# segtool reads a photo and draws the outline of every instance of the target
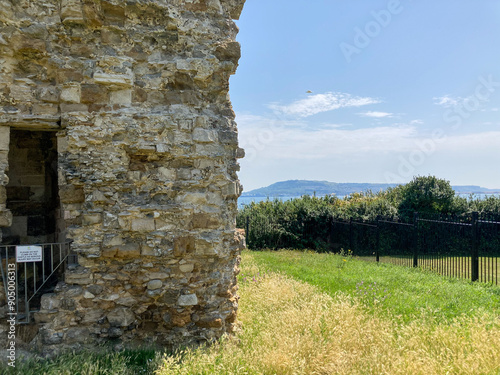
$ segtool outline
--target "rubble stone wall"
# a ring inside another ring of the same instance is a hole
[[[237,67],[241,49],[235,39],[238,30],[233,21],[238,18],[245,0],[0,0],[0,227],[12,226],[12,214],[6,207],[9,140],[11,129],[57,131],[58,173],[60,209],[73,250],[78,253],[78,266],[71,267],[55,291],[42,297],[41,310],[34,316],[41,329],[34,342],[41,351],[49,353],[64,347],[78,348],[85,344],[109,341],[151,343],[174,346],[213,340],[234,329],[237,308],[236,281],[242,236],[235,228],[237,199],[242,189],[237,178],[238,160],[245,154],[237,145],[237,129],[228,94],[228,80]]]

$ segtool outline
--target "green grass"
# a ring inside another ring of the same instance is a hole
[[[155,363],[156,351],[152,349],[139,349],[137,350],[126,350],[119,352],[111,352],[103,350],[100,352],[93,352],[85,351],[78,353],[66,353],[58,356],[52,359],[42,359],[16,360],[16,367],[1,367],[5,365],[0,364],[0,374],[47,375],[128,375],[153,374],[153,369],[158,365]]]
[[[418,266],[435,272],[441,275],[467,279],[471,279],[471,256],[420,256],[418,259]],[[479,257],[479,281],[489,283],[500,286],[500,263],[498,257]],[[413,256],[380,256],[380,263],[389,263],[397,265],[410,266],[413,264]],[[359,257],[359,259],[370,261],[375,261],[375,256],[368,257]]]
[[[380,264],[358,260],[352,257],[299,251],[253,252],[252,255],[261,268],[282,272],[295,278],[317,286],[332,296],[339,292],[358,297],[370,308],[376,305],[386,312],[407,322],[425,314],[436,321],[449,320],[462,315],[474,316],[485,313],[495,315],[500,315],[500,288],[494,286],[439,276],[429,271],[386,264]],[[367,290],[372,293],[372,298],[366,298],[364,294]]]
[[[50,360],[41,359],[24,362],[18,360],[15,371],[0,366],[0,374],[51,375],[127,375],[132,374],[181,375],[214,374],[220,375],[261,374],[377,374],[381,373],[402,374],[497,374],[500,367],[500,288],[477,283],[445,278],[428,271],[363,261],[347,256],[298,251],[258,252],[244,251],[241,273],[238,277],[240,286],[239,317],[242,327],[235,340],[225,340],[211,347],[185,351],[165,356],[162,352],[151,349],[128,350],[117,353],[112,352],[65,354]]]

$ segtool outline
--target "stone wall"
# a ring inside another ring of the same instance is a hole
[[[237,129],[228,95],[228,79],[236,69],[241,50],[235,39],[238,30],[232,19],[238,19],[245,0],[42,0],[0,0],[0,227],[12,226],[12,214],[5,206],[10,132],[15,129],[57,131],[58,173],[60,209],[73,250],[78,253],[79,265],[67,270],[65,277],[53,293],[42,296],[41,311],[34,316],[41,330],[34,344],[45,353],[57,351],[62,347],[74,347],[113,340],[120,342],[134,341],[172,346],[213,340],[234,329],[237,307],[236,280],[242,237],[235,229],[237,202],[241,189],[236,173],[240,169],[236,159],[245,155],[237,144]]]

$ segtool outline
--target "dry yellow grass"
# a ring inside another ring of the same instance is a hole
[[[430,322],[428,316],[409,324],[398,323],[394,318],[370,315],[354,300],[344,296],[333,298],[314,287],[276,274],[270,274],[242,284],[240,290],[241,297],[239,318],[243,328],[236,338],[226,340],[211,347],[185,351],[175,356],[164,358],[157,375],[183,374],[187,375],[204,374],[305,374],[309,375],[336,374],[500,374],[500,319],[486,316],[479,318],[460,318],[449,324]],[[248,265],[252,258],[246,257],[246,273],[259,271],[254,265]]]

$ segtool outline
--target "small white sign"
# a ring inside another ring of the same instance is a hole
[[[18,263],[25,262],[35,262],[42,261],[42,247],[40,246],[16,246],[16,260]]]

